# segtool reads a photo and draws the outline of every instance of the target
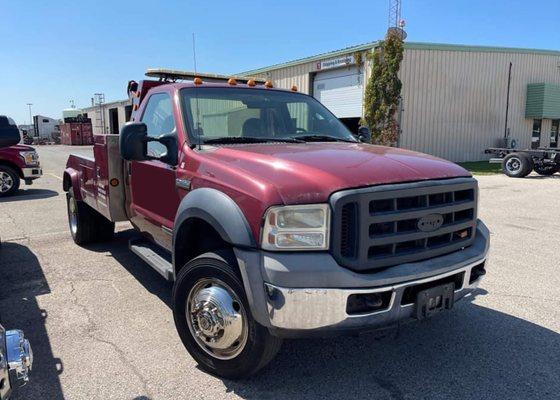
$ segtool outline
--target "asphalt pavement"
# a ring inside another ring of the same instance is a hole
[[[32,343],[35,359],[30,383],[17,391],[13,400],[101,399],[344,399],[560,399],[560,176],[513,179],[500,175],[479,177],[480,189],[479,215],[492,231],[492,246],[486,275],[476,295],[457,303],[453,310],[428,320],[405,325],[382,336],[376,334],[316,340],[287,340],[276,359],[252,380],[234,382],[217,378],[200,371],[181,343],[174,326],[170,304],[171,285],[127,249],[127,241],[134,233],[128,224],[119,224],[114,242],[81,248],[74,244],[68,230],[61,176],[69,152],[88,154],[92,148],[57,146],[38,147],[45,175],[32,186],[25,187],[14,197],[0,200],[0,311],[5,328],[22,328]]]

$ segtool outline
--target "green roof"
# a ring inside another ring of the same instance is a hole
[[[541,119],[543,118],[554,119],[560,118],[560,86],[548,83],[536,83],[532,84],[528,84],[527,89],[525,117]]]
[[[507,47],[481,46],[434,43],[410,42],[404,42],[405,49],[431,50],[469,52],[508,53],[534,54],[547,55],[555,55],[560,56],[560,51],[554,50],[535,49]],[[301,64],[325,59],[335,57],[342,55],[371,49],[377,46],[381,42],[375,41],[328,52],[323,53],[312,56],[294,60],[248,71],[241,72],[240,75],[251,75],[264,73],[270,71]]]
[[[369,50],[375,47],[378,43],[380,42],[376,41],[345,48],[329,52],[319,54],[312,56],[277,64],[267,67],[242,72],[241,75],[248,76],[255,74],[263,73],[269,71],[288,67],[300,64],[321,60],[326,58],[330,58],[359,51]]]

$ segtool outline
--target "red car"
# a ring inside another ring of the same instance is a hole
[[[26,145],[17,144],[9,147],[0,148],[0,197],[6,197],[14,194],[19,188],[22,180],[28,185],[32,184],[33,180],[40,178],[42,175],[42,170],[40,166],[38,155],[34,148]],[[19,132],[15,123],[11,118],[0,115],[0,137],[8,135],[17,132],[19,138]]]
[[[125,125],[119,135],[95,135],[94,159],[70,155],[64,175],[70,230],[76,244],[112,239],[115,221],[130,221],[141,234],[129,247],[167,280],[173,281],[173,310],[176,327],[185,347],[204,370],[228,378],[248,377],[273,359],[283,338],[363,332],[414,319],[423,319],[452,308],[454,303],[475,290],[485,272],[485,263],[489,245],[489,231],[477,217],[478,185],[468,171],[451,162],[411,151],[360,143],[337,118],[314,98],[296,91],[276,90],[271,82],[149,69],[148,75],[158,77],[160,81],[129,82],[134,121]]]

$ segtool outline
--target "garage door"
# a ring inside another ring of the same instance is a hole
[[[315,97],[339,118],[362,117],[363,81],[362,75],[359,72],[357,67],[352,67],[320,72],[316,74],[313,86],[313,93]]]

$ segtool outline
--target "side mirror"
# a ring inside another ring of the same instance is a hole
[[[156,138],[147,136],[147,128],[146,124],[137,122],[129,122],[124,125],[120,133],[120,149],[121,157],[128,161],[160,160],[173,166],[178,165],[178,149],[177,138],[174,133],[164,134]],[[166,147],[166,153],[158,157],[155,157],[148,154],[148,142],[158,142]]]
[[[371,134],[368,127],[362,126],[358,129],[358,132],[357,139],[361,142],[367,143],[371,143]]]
[[[147,154],[147,144],[148,140],[147,133],[147,127],[145,123],[129,122],[122,127],[120,134],[120,140],[119,144],[121,156],[124,159],[128,161],[139,161],[148,160],[149,158]]]
[[[5,126],[0,126],[0,148],[9,147],[15,145],[19,143],[21,139],[20,135],[19,130],[17,126],[11,125],[7,125]]]

